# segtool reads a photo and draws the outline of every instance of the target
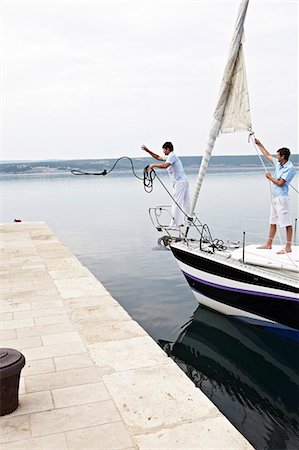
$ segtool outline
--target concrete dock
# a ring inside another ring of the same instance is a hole
[[[32,449],[116,449],[120,450],[179,449],[250,449],[254,448],[244,438],[143,329],[135,322],[102,285],[58,239],[45,223],[1,224],[1,347],[13,348],[22,352],[27,360],[21,375],[19,406],[13,413],[0,418],[1,432],[1,450]]]

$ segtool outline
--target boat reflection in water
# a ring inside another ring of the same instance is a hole
[[[276,335],[269,334],[264,330],[199,306],[188,324],[186,324],[175,342],[160,341],[160,345],[176,362],[193,381],[248,440],[258,449],[298,449],[299,399],[298,374],[298,344]]]

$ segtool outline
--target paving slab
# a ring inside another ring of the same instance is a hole
[[[62,432],[72,430],[77,430],[90,427],[101,424],[117,422],[121,420],[119,413],[113,401],[111,400],[89,403],[63,408],[57,408],[42,412],[31,414],[31,428],[32,436],[48,435],[52,433]]]
[[[0,450],[46,450],[44,449],[51,450],[69,450],[65,436],[62,432],[61,434],[52,434],[48,436],[14,441],[13,442],[0,445]]]
[[[131,443],[129,434],[122,422],[116,422],[109,424],[105,424],[94,427],[68,432],[66,433],[67,441],[71,448],[81,450],[84,448],[93,449],[97,449],[101,448],[107,450],[111,449],[116,450],[127,450]],[[101,442],[101,447],[99,447],[99,442]]]
[[[150,434],[146,434],[135,437],[137,445],[141,448],[165,450],[200,449],[204,450],[211,449],[231,450],[248,449],[253,449],[249,443],[245,443],[232,432],[233,427],[229,422],[224,423],[220,417],[212,417],[205,420],[201,420],[197,422],[187,423],[166,429],[160,430]],[[218,433],[213,432],[217,429]]]
[[[1,241],[0,271],[2,275],[1,298],[1,345],[18,349],[25,355],[26,364],[21,374],[19,394],[19,407],[12,413],[0,418],[1,434],[0,450],[15,450],[82,449],[116,450],[201,449],[205,448],[247,450],[253,448],[243,437],[142,328],[118,303],[101,283],[92,275],[43,222],[0,225]]]

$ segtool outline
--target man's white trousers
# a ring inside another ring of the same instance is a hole
[[[175,201],[173,201],[171,213],[172,217],[169,227],[174,228],[183,224],[184,224],[186,218],[185,213],[187,216],[190,212],[191,208],[190,194],[189,187],[189,183],[187,178],[183,178],[176,181],[173,186],[173,192],[172,194]]]

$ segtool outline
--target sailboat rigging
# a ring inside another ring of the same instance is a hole
[[[208,226],[201,223],[194,212],[201,187],[215,142],[219,134],[238,131],[246,131],[252,140],[252,126],[250,114],[248,91],[243,49],[244,24],[249,0],[242,0],[239,10],[227,61],[208,139],[199,170],[187,226],[185,230],[179,232],[179,236],[173,236],[161,222],[161,218],[164,207],[151,208],[149,212],[152,221],[156,228],[167,233],[162,239],[165,245],[169,246],[195,296],[200,304],[217,311],[258,325],[280,334],[297,339],[299,335],[298,312],[299,301],[298,297],[299,247],[294,245],[292,254],[279,255],[279,259],[273,257],[275,250],[261,250],[255,251],[255,246],[246,246],[244,237],[243,247],[235,249],[233,245],[227,246],[220,240],[213,240]],[[194,229],[198,233],[196,238],[189,236]]]

